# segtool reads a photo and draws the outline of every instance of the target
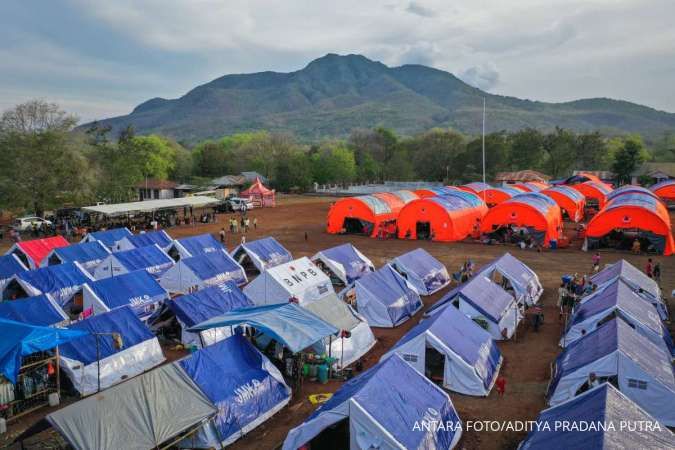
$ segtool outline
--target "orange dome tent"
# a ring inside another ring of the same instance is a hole
[[[551,241],[557,241],[562,224],[562,219],[559,206],[550,197],[537,193],[526,193],[505,201],[489,210],[483,219],[481,229],[483,233],[491,233],[499,229],[510,225],[528,228],[535,241],[539,242],[548,247]]]
[[[650,187],[650,190],[665,202],[671,202],[675,201],[675,180],[667,180],[656,184]]]
[[[549,188],[540,192],[542,194],[552,198],[567,215],[569,219],[575,222],[579,222],[584,218],[585,197],[578,191],[568,186],[561,186],[563,185]]]
[[[518,183],[508,186],[518,188],[526,192],[538,192],[545,189],[549,187],[549,185],[545,183],[541,182],[533,181],[528,182]]]
[[[618,196],[609,202],[588,224],[586,234],[588,248],[593,248],[600,245],[600,239],[617,229],[626,230],[637,230],[639,237],[646,239],[661,253],[665,255],[671,255],[675,247],[673,240],[670,218],[667,210],[661,201],[643,193],[632,193]]]
[[[598,206],[601,210],[605,205],[607,196],[613,189],[605,183],[600,183],[593,181],[588,181],[570,186],[580,192],[586,199],[587,204],[591,200],[597,203]]]
[[[478,195],[486,201],[487,205],[491,207],[497,205],[518,195],[525,193],[520,189],[516,188],[512,186],[504,186],[500,187],[491,187],[484,190]]]
[[[456,191],[461,190],[461,187],[447,186],[446,187],[426,188],[419,189],[414,191],[414,192],[419,198],[423,198],[446,195],[452,192]]]
[[[482,192],[482,191],[491,187],[491,186],[486,183],[478,182],[473,182],[458,186],[458,189],[464,190],[470,192],[478,194]]]
[[[647,195],[659,200],[659,197],[650,190],[641,186],[635,185],[625,185],[616,189],[609,193],[606,197],[606,201],[609,202],[614,199],[620,196],[629,194],[633,194],[637,193]]]

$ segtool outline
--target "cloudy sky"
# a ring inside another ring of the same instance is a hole
[[[35,97],[56,102],[85,120],[129,113],[136,104],[153,97],[176,98],[199,84],[229,73],[245,73],[267,70],[294,71],[326,53],[359,53],[392,66],[415,62],[450,71],[466,81],[490,92],[546,101],[560,101],[599,96],[629,100],[675,113],[675,2],[671,0],[433,0],[396,1],[250,0],[3,0],[0,17],[0,110]]]

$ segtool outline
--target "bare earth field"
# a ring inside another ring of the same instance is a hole
[[[245,238],[250,241],[262,236],[274,236],[293,253],[294,257],[309,256],[322,249],[350,241],[379,267],[393,257],[418,247],[423,247],[447,266],[449,271],[457,271],[464,261],[471,258],[479,267],[508,250],[533,269],[538,275],[545,289],[543,299],[545,322],[537,334],[521,324],[515,340],[498,343],[505,360],[502,372],[507,380],[506,393],[501,399],[493,392],[488,398],[478,398],[449,393],[462,420],[534,420],[541,409],[545,408],[544,393],[550,376],[550,365],[560,351],[557,344],[562,329],[555,304],[561,274],[577,272],[583,273],[591,270],[591,254],[578,250],[580,242],[573,242],[573,248],[539,253],[533,250],[521,250],[514,247],[486,246],[469,242],[447,244],[422,241],[376,240],[366,237],[329,235],[324,232],[326,214],[332,198],[290,196],[281,198],[277,208],[251,211],[250,216],[258,218],[258,229],[250,231]],[[281,445],[289,429],[301,423],[314,409],[307,397],[311,394],[335,391],[342,384],[336,380],[324,385],[306,381],[300,392],[296,392],[288,406],[267,422],[230,447],[234,449],[275,449]],[[467,449],[514,449],[526,433],[512,431],[480,433],[469,431],[464,433],[460,447]],[[388,349],[420,319],[421,312],[414,319],[395,329],[373,329],[378,342],[363,360],[365,368],[375,365],[380,357]],[[178,227],[167,230],[173,238],[209,232],[215,234],[227,223],[226,215],[221,215],[217,224]],[[657,257],[662,267],[662,288],[664,293],[670,293],[675,287],[675,263],[673,258]],[[623,258],[640,268],[644,268],[648,256],[638,256],[604,249],[601,253],[602,264],[611,263]],[[48,411],[43,409],[39,414],[9,425],[9,433],[0,439],[0,446],[7,443],[8,435],[15,436]],[[49,433],[42,433],[39,438],[31,439],[31,446],[49,448]],[[241,236],[228,234],[227,246],[230,250],[240,242]],[[447,290],[425,299],[425,309],[439,299]],[[174,359],[181,354],[170,354],[168,359]],[[9,243],[5,242],[1,245],[4,251]]]

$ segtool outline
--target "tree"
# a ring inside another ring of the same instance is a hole
[[[316,153],[312,155],[312,160],[314,179],[320,184],[332,182],[343,183],[347,183],[353,181],[356,176],[356,164],[353,152],[349,149],[341,142],[330,142],[322,145]]]
[[[309,156],[304,152],[298,149],[294,149],[287,154],[282,155],[278,158],[275,170],[276,174],[274,184],[277,189],[283,191],[289,191],[293,190],[306,191],[311,187],[312,181],[312,165]]]
[[[645,151],[643,142],[634,136],[625,139],[623,145],[616,154],[612,168],[617,177],[619,184],[631,183],[631,175],[645,159]]]
[[[510,139],[511,150],[509,160],[509,165],[512,170],[539,169],[544,161],[544,137],[541,132],[535,129],[528,128],[511,134]]]
[[[221,143],[212,141],[205,141],[198,144],[192,151],[192,157],[194,174],[201,177],[207,177],[212,178],[231,173],[231,167],[233,160],[231,148],[228,148]]]
[[[456,170],[455,162],[459,154],[465,153],[465,143],[462,135],[452,130],[432,129],[432,130],[404,141],[402,145],[412,157],[413,168],[417,176],[427,180],[442,181],[446,179],[450,174],[450,169],[454,179],[461,173]]]
[[[575,163],[577,168],[581,170],[604,170],[610,167],[611,162],[606,141],[600,133],[596,132],[580,134],[576,140]]]
[[[559,177],[570,172],[576,161],[575,155],[576,151],[576,136],[570,131],[557,127],[555,131],[546,135],[543,140],[542,147],[546,154],[545,164],[546,172],[555,177]]]
[[[487,134],[485,139],[486,180],[493,179],[498,172],[505,171],[509,169],[510,142],[508,134],[504,131]],[[468,143],[465,154],[456,161],[455,165],[457,169],[457,179],[463,181],[473,181],[482,179],[482,137],[477,137]]]

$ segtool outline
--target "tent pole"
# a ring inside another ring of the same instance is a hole
[[[94,333],[95,337],[96,344],[97,364],[97,393],[100,392],[101,388],[100,383],[100,354],[99,335]]]

